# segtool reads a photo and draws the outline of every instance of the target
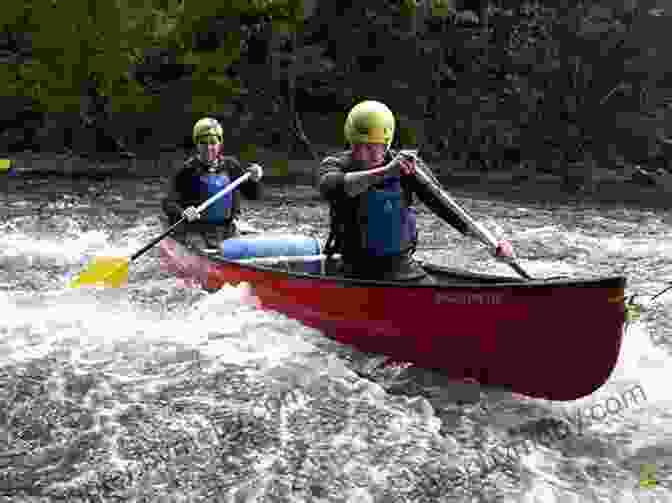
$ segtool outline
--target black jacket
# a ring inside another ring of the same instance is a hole
[[[326,157],[320,164],[319,183],[319,190],[324,199],[333,205],[338,205],[349,198],[345,192],[344,179],[346,173],[362,168],[356,167],[356,163],[352,161],[350,151],[346,151]],[[449,208],[442,205],[432,198],[426,187],[413,175],[401,175],[401,183],[407,206],[413,206],[413,193],[434,213],[464,235],[469,235],[469,230],[465,222]],[[390,162],[398,153],[390,149],[385,155],[385,163]],[[431,170],[422,162],[422,167],[426,172],[431,174]],[[345,222],[351,224],[355,222]]]
[[[171,182],[168,194],[162,204],[164,212],[172,224],[180,219],[184,210],[190,206],[197,206],[204,202],[201,195],[195,189],[196,185],[192,182],[193,178],[209,173],[207,167],[195,156],[185,161],[184,166],[175,176]],[[240,192],[249,200],[260,200],[263,192],[261,183],[250,180],[246,180],[233,193],[233,202],[232,215],[234,220],[240,212]],[[245,171],[242,168],[240,162],[234,157],[228,156],[223,158],[221,163],[216,173],[228,175],[232,181],[243,175]],[[213,225],[196,221],[188,224],[190,229],[213,227]]]

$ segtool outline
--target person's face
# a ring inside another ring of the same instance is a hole
[[[209,165],[215,165],[222,151],[222,143],[218,137],[213,135],[209,135],[198,138],[197,147],[199,158],[205,163]]]
[[[363,144],[352,144],[352,158],[355,160],[364,162],[370,169],[378,166],[382,164],[384,160],[386,149],[386,145],[382,144],[367,143]]]

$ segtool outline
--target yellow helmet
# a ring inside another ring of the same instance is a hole
[[[198,139],[207,136],[217,136],[222,143],[223,139],[223,130],[220,124],[217,120],[210,118],[204,118],[199,120],[198,120],[194,126],[192,135],[194,143],[198,143]]]
[[[371,143],[386,144],[388,148],[391,145],[395,129],[395,120],[391,111],[385,104],[375,101],[363,101],[354,106],[350,111],[346,119],[344,130],[346,139],[350,144],[365,143]]]

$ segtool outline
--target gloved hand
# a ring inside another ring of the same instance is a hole
[[[183,213],[182,216],[186,218],[188,222],[192,222],[196,220],[200,219],[201,216],[196,207],[192,206],[186,208]]]
[[[254,163],[256,164],[251,164],[247,169],[246,171],[250,173],[251,173],[251,180],[255,182],[257,182],[262,178],[263,174],[263,169],[261,165]]]
[[[511,258],[511,259],[515,258],[515,254],[512,243],[507,240],[502,240],[498,242],[498,243],[494,253],[495,257],[507,258]]]
[[[414,174],[415,168],[415,156],[418,151],[405,151],[401,150],[397,155],[389,164],[387,172],[389,176],[393,176],[410,175]]]

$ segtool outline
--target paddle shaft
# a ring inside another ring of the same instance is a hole
[[[200,213],[207,209],[210,205],[231,192],[251,177],[251,173],[248,172],[243,175],[228,185],[218,193],[212,196],[196,208],[197,212]],[[167,236],[186,220],[186,217],[183,217],[161,234],[131,256],[129,261],[133,261],[139,257]]]
[[[436,184],[424,170],[416,167],[415,174],[421,178],[425,185],[459,216],[458,217],[464,221],[472,232],[485,244],[496,248],[498,244],[497,240],[483,225],[476,221],[465,211],[461,207],[449,194]],[[526,279],[533,279],[514,259],[506,258],[505,261],[511,267],[521,276]]]

